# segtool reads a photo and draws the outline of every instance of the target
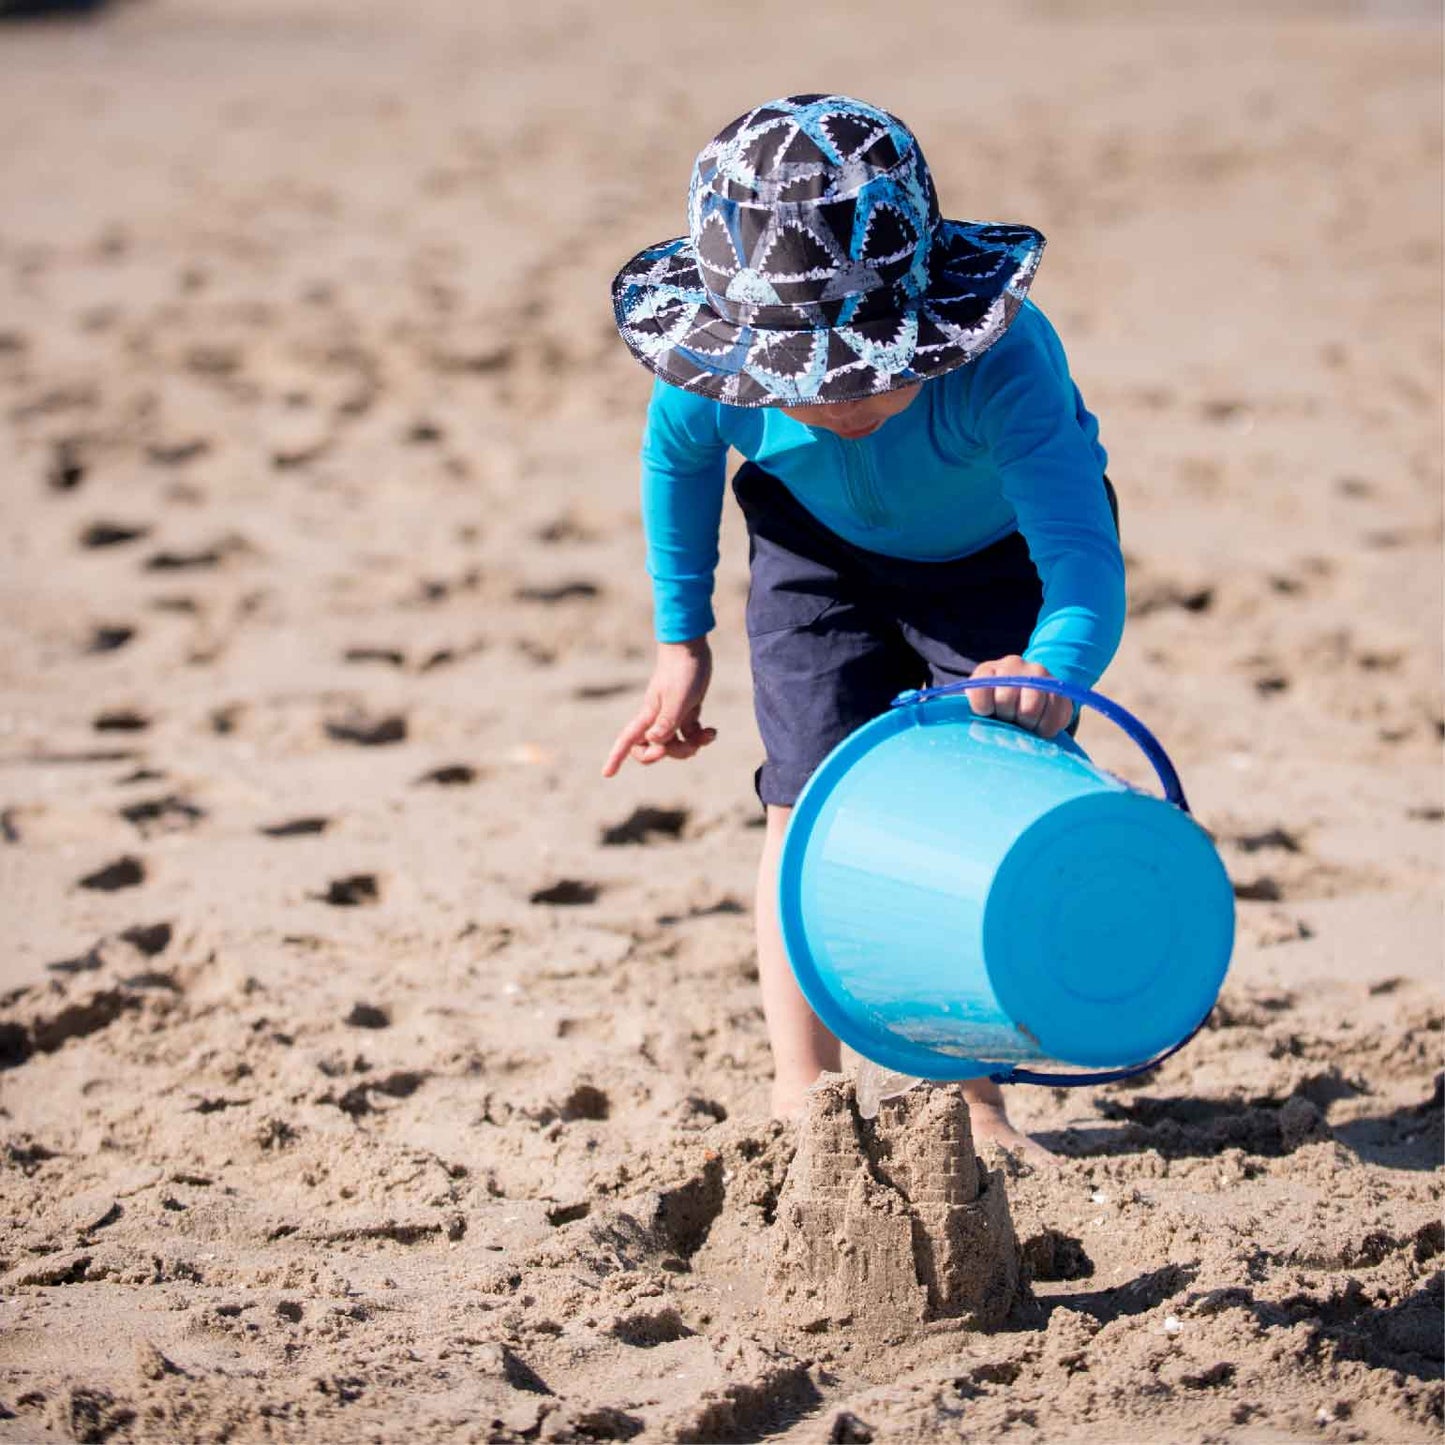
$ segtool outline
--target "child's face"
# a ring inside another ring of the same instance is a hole
[[[857,401],[798,407],[779,407],[784,414],[808,426],[829,431],[844,439],[855,440],[874,432],[889,419],[905,410],[915,399],[921,389],[921,383],[917,383]]]

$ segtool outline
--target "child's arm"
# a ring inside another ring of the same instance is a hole
[[[1004,339],[976,363],[967,399],[967,428],[989,449],[1044,588],[1039,617],[1022,657],[991,660],[981,675],[1047,675],[1093,687],[1118,647],[1125,615],[1124,564],[1102,480],[1103,458],[1094,436],[1096,425],[1081,404],[1056,337],[1043,316],[1029,307]],[[1022,700],[986,689],[970,694],[976,710],[1007,716],[1014,704],[1051,723],[1060,703],[1043,694],[1025,693]]]
[[[716,730],[702,725],[701,708],[711,676],[711,655],[706,636],[715,624],[711,601],[724,489],[727,445],[717,433],[717,405],[659,382],[654,385],[642,451],[642,514],[647,547],[647,567],[653,583],[657,659],[640,709],[618,735],[603,768],[603,776],[613,776],[628,756],[647,765],[668,757],[686,760],[714,739]]]

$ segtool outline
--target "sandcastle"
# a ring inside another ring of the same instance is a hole
[[[1018,1247],[1000,1172],[985,1170],[975,1155],[967,1105],[957,1088],[924,1086],[882,1104],[876,1121],[861,1118],[852,1083],[840,1077],[822,1083],[811,1093],[797,1152],[778,1203],[769,1268],[769,1307],[795,1327],[817,1330],[846,1325],[886,1336],[937,1319],[958,1318],[984,1330],[1001,1326],[1013,1303],[1019,1284]]]

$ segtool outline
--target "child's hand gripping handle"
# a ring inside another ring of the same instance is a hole
[[[1078,705],[1090,707],[1112,721],[1140,747],[1158,775],[1167,800],[1186,813],[1190,811],[1178,774],[1162,745],[1142,721],[1117,703],[1101,694],[1075,684],[1048,677],[991,676],[984,678],[969,678],[937,687],[905,691],[894,699],[891,705],[897,707],[919,704],[940,696],[980,689],[1011,686],[1063,696]]]

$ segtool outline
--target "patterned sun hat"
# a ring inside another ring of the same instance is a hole
[[[1039,232],[1026,226],[942,220],[933,182],[917,140],[903,123],[887,112],[845,96],[805,94],[768,102],[734,121],[707,145],[694,165],[689,196],[689,235],[645,249],[625,265],[612,284],[618,330],[635,357],[666,382],[735,406],[802,405],[856,400],[939,375],[977,358],[1005,332],[1023,302],[1046,242]]]

